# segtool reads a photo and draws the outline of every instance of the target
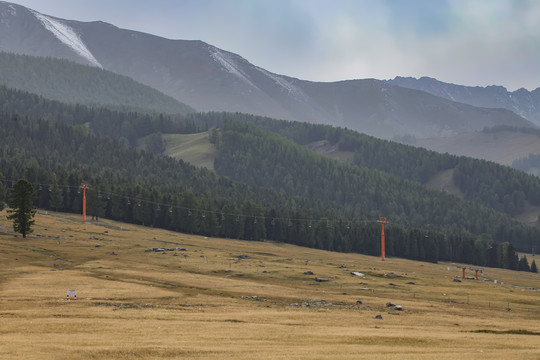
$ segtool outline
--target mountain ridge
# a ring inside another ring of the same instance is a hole
[[[140,32],[123,29],[100,21],[86,22],[59,19],[48,15],[38,16],[34,10],[5,2],[0,2],[0,37],[0,50],[37,56],[59,57],[92,65],[93,59],[105,69],[133,78],[201,111],[218,111],[243,112],[276,118],[346,127],[386,139],[404,136],[431,137],[480,130],[487,126],[506,125],[524,127],[533,124],[512,112],[498,109],[476,108],[414,90],[388,84],[381,80],[352,80],[328,83],[312,82],[275,74],[250,63],[239,55],[218,48],[198,40],[171,40]]]
[[[523,88],[510,92],[503,86],[492,85],[484,87],[478,86],[468,86],[448,83],[429,77],[414,78],[414,77],[398,77],[386,81],[390,84],[423,91],[451,100],[475,106],[491,108],[505,108],[529,120],[535,124],[540,126],[540,87],[530,91]]]

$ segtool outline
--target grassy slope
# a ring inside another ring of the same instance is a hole
[[[209,142],[209,132],[202,132],[204,133],[190,134],[162,134],[165,147],[164,155],[170,156],[176,159],[181,159],[193,165],[208,168],[206,169],[214,170],[214,161],[217,151],[213,144]],[[148,136],[139,139],[137,142],[137,148],[144,149]]]
[[[164,140],[166,149],[164,154],[174,158],[183,160],[194,165],[205,167],[212,170],[214,169],[214,161],[216,154],[216,149],[209,141],[209,133],[207,132],[196,134],[168,134],[164,135]]]
[[[323,359],[536,359],[540,357],[539,336],[532,334],[540,332],[540,306],[538,292],[524,287],[540,286],[540,275],[485,268],[485,281],[466,280],[460,283],[451,281],[462,272],[452,264],[432,264],[393,259],[383,263],[377,258],[353,254],[334,253],[282,244],[207,238],[106,221],[82,224],[80,216],[52,213],[38,214],[35,229],[42,237],[33,235],[26,239],[13,237],[3,211],[0,215],[0,313],[2,320],[0,358],[51,359],[132,359],[209,358],[232,359]],[[160,247],[184,247],[186,251],[147,253],[145,248]],[[70,303],[65,300],[67,289],[77,289],[79,301]],[[399,312],[385,306],[388,301],[403,305],[404,311]],[[507,330],[525,330],[526,335],[504,334]],[[363,272],[367,275],[361,278],[351,275],[351,271]],[[314,276],[329,278],[329,282],[315,282]],[[250,255],[250,259],[234,260],[241,254]],[[501,331],[504,333],[474,332],[479,330]],[[306,270],[314,271],[314,275],[303,275]],[[356,300],[362,300],[362,306],[356,307]],[[373,318],[381,313],[383,320]]]
[[[478,132],[462,134],[449,137],[422,139],[417,140],[416,146],[422,147],[442,153],[446,152],[457,155],[463,155],[495,162],[504,165],[510,165],[515,160],[519,158],[525,157],[530,153],[540,153],[540,137],[534,134],[525,134],[521,132],[505,131],[504,132],[490,133]]]

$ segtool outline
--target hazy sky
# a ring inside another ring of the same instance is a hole
[[[314,81],[330,81],[367,78],[388,79],[397,76],[431,76],[443,81],[466,85],[502,85],[512,90],[522,87],[532,90],[540,86],[540,1],[532,0],[12,0],[17,3],[49,15],[74,20],[86,21],[101,20],[123,28],[142,31],[172,39],[197,39],[238,54],[254,64],[276,73]]]

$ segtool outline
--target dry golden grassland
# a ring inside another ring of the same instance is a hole
[[[25,239],[12,233],[3,211],[0,219],[0,359],[395,359],[540,359],[540,292],[530,288],[540,287],[540,275],[486,268],[482,280],[452,281],[462,273],[454,264],[430,264],[391,258],[382,263],[379,258],[350,254],[335,253],[268,242],[252,242],[200,237],[108,221],[83,224],[80,216],[53,213],[37,215],[34,234]],[[144,252],[154,247],[185,248],[166,252]],[[66,301],[66,290],[77,290],[78,301]],[[387,301],[403,306],[402,312],[386,306]],[[352,271],[363,272],[365,277],[351,275]],[[317,283],[315,276],[330,280]]]

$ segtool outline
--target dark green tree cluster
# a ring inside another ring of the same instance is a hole
[[[492,208],[498,211],[514,216],[522,212],[524,208],[527,204],[540,205],[540,178],[517,171],[508,167],[495,164],[491,162],[462,157],[455,169],[453,177],[454,181],[468,199]]]
[[[192,114],[190,118],[198,118],[208,123],[209,126],[222,126],[228,120],[246,122],[288,138],[301,145],[306,145],[317,141],[324,140],[344,151],[350,151],[354,153],[353,163],[359,166],[383,171],[413,181],[424,183],[443,170],[454,169],[454,181],[466,199],[512,216],[519,214],[527,204],[540,205],[540,179],[508,167],[481,160],[438,153],[423,149],[375,138],[349,130],[323,125],[286,121],[282,121],[242,114],[210,113],[208,114]],[[534,132],[530,129],[513,129],[521,131]],[[492,131],[502,131],[493,128]]]
[[[117,142],[93,133],[86,128],[14,117],[0,116],[0,136],[6,140],[0,147],[0,167],[8,179],[25,178],[35,186],[37,193],[35,205],[45,209],[75,212],[81,212],[82,194],[78,188],[82,180],[90,184],[87,194],[89,216],[101,217],[198,234],[254,240],[266,239],[338,251],[352,251],[375,255],[380,253],[380,228],[370,210],[339,197],[341,203],[318,195],[303,191],[303,196],[272,189],[242,184],[170,158],[134,150]],[[466,261],[483,265],[486,244],[464,230],[457,229],[448,237],[443,229],[427,231],[397,221],[388,228],[387,255],[435,262],[439,260]],[[248,126],[248,135],[265,147],[272,146],[268,140],[258,139],[260,130]],[[270,133],[270,139],[276,140],[274,151],[287,150],[286,140]],[[336,171],[340,176],[342,169],[334,169],[326,160],[314,163],[330,173]],[[240,140],[237,146],[244,146],[247,152],[242,156],[260,156],[246,143]],[[223,148],[229,147],[225,134],[229,129],[223,131]],[[301,173],[300,164],[290,163],[291,167]],[[478,256],[470,257],[469,250],[477,249]],[[313,154],[291,143],[301,153]],[[516,231],[515,224],[509,222],[507,226]],[[372,183],[369,176],[362,178],[368,184]],[[296,180],[290,176],[288,181],[294,184]],[[283,157],[291,162],[291,157]]]
[[[513,244],[509,242],[500,243],[492,242],[489,245],[487,252],[487,266],[494,267],[499,267],[507,269],[523,271],[534,271],[535,264],[533,259],[533,264],[529,265],[528,258],[524,255],[519,257]]]
[[[533,260],[530,267],[530,271],[536,273],[538,273],[538,270],[535,260]]]
[[[256,240],[267,239],[339,251],[356,251],[375,255],[379,253],[378,226],[373,220],[382,215],[390,217],[394,223],[389,228],[388,255],[428,261],[449,260],[485,265],[491,237],[498,241],[510,241],[521,249],[529,249],[530,244],[538,243],[538,231],[495,212],[448,195],[426,190],[420,183],[439,171],[457,166],[461,159],[376,139],[344,129],[327,126],[280,121],[250,115],[221,113],[191,114],[184,117],[117,111],[58,103],[36,96],[0,87],[0,107],[9,112],[39,117],[49,121],[35,121],[18,116],[0,115],[0,135],[5,141],[0,147],[0,168],[8,179],[25,178],[35,184],[38,191],[37,205],[41,208],[77,212],[81,210],[81,194],[76,190],[82,179],[92,185],[88,193],[88,214],[95,218],[103,217],[199,234]],[[191,133],[218,126],[224,130],[213,130],[211,138],[219,149],[216,170],[242,183],[148,152],[137,152],[125,145],[134,145],[138,138],[149,135],[156,138],[161,133]],[[338,163],[317,155],[300,146],[323,139],[337,145],[343,150],[356,152],[357,166]],[[511,181],[522,181],[518,172],[509,172]],[[107,135],[116,142],[94,134],[90,130]],[[71,127],[50,122],[87,125]],[[428,223],[434,230],[421,231]],[[505,176],[497,180],[507,185]],[[485,190],[484,198],[494,194]]]
[[[475,234],[489,233],[498,241],[511,241],[522,249],[530,249],[530,244],[537,241],[534,230],[508,218],[502,214],[442,192],[429,190],[417,183],[382,172],[334,161],[303,148],[275,134],[267,132],[246,123],[230,122],[224,124],[221,136],[220,150],[215,162],[215,169],[221,174],[252,185],[283,191],[287,194],[337,203],[354,213],[360,209],[372,219],[383,213],[400,223],[420,227],[430,224],[447,229],[459,224],[460,228]]]
[[[6,204],[5,203],[6,196],[7,194],[7,190],[4,183],[4,177],[1,172],[0,175],[0,210],[1,212],[4,208]]]
[[[154,114],[135,112],[124,112],[102,108],[93,108],[81,105],[67,105],[63,103],[46,99],[40,96],[17,90],[10,89],[0,85],[0,111],[14,115],[57,122],[72,125],[86,125],[95,132],[101,133],[115,139],[121,139],[135,147],[137,139],[152,134],[160,132],[165,133],[194,133],[206,130],[206,124],[201,121],[198,125],[194,119],[176,115]]]
[[[438,153],[378,139],[349,130],[322,125],[277,120],[244,114],[219,113],[189,114],[184,117],[163,115],[155,115],[132,112],[127,113],[77,105],[68,105],[44,99],[38,96],[8,89],[0,86],[0,108],[10,113],[17,113],[27,116],[57,121],[69,124],[89,124],[90,129],[134,146],[139,138],[153,134],[154,143],[158,147],[152,147],[153,151],[162,149],[156,133],[193,133],[203,131],[209,128],[222,127],[226,121],[245,122],[286,137],[301,145],[325,139],[342,150],[354,152],[354,163],[363,167],[380,170],[413,181],[423,183],[442,170],[454,169],[454,181],[469,200],[513,216],[521,212],[526,204],[538,205],[540,201],[540,179],[506,167],[484,161]]]
[[[33,217],[34,217],[36,211],[31,200],[36,196],[35,190],[29,182],[23,179],[21,179],[15,183],[11,190],[8,205],[9,206],[7,219],[13,221],[13,227],[14,231],[22,234],[23,238],[26,238],[26,235],[32,231],[31,227],[34,223]]]
[[[0,83],[15,88],[42,96],[46,98],[73,104],[82,104],[88,106],[98,106],[121,111],[156,112],[174,114],[185,114],[195,111],[188,106],[150,87],[137,82],[128,77],[120,75],[95,67],[82,65],[66,60],[54,58],[44,58],[0,52]]]

